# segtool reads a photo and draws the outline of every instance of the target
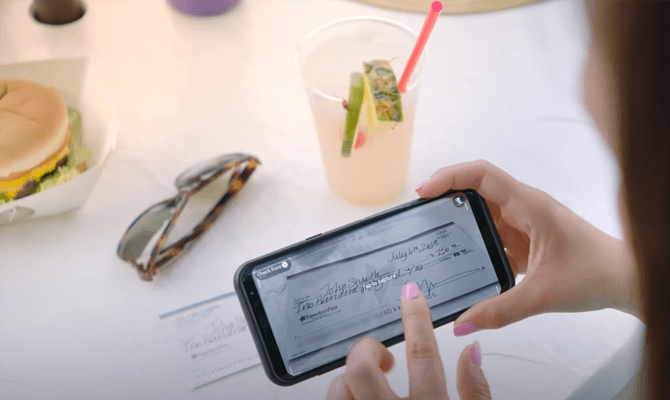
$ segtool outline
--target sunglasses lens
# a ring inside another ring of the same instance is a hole
[[[176,187],[182,189],[188,188],[196,184],[205,180],[222,168],[227,164],[237,160],[241,160],[245,158],[245,156],[241,154],[228,154],[219,156],[195,165],[183,172],[176,178],[175,183]]]
[[[164,246],[166,248],[190,234],[204,219],[228,190],[231,180],[234,175],[235,170],[230,170],[225,172],[191,196],[174,224]]]
[[[118,256],[125,260],[133,259],[139,264],[146,265],[153,245],[158,239],[161,233],[174,214],[176,203],[174,200],[168,200],[160,203],[154,206],[138,217],[128,229],[121,241],[117,250]]]
[[[255,157],[237,153],[221,156],[199,164],[189,169],[177,177],[175,183],[180,192],[178,196],[153,206],[138,217],[127,230],[120,242],[117,251],[119,257],[136,265],[142,277],[147,280],[160,269],[176,260],[187,251],[203,232],[207,231],[218,217],[228,199],[243,187],[244,183],[260,163]],[[169,232],[162,243],[158,243],[170,222]],[[155,252],[154,257],[150,255]]]

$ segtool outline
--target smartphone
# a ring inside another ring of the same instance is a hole
[[[495,296],[514,286],[514,277],[485,200],[474,190],[449,191],[434,199],[418,199],[330,231],[315,235],[300,242],[244,263],[236,271],[234,285],[267,377],[278,385],[289,386],[332,370],[345,364],[347,354],[355,341],[364,336],[375,337],[388,347],[404,340],[400,303],[402,288],[407,282],[417,282],[428,302],[435,328],[453,321],[467,309],[481,300]]]

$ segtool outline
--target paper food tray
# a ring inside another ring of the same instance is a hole
[[[0,65],[0,79],[26,79],[42,83],[47,86],[54,87],[62,94],[68,106],[77,109],[81,115],[82,128],[81,130],[82,144],[91,148],[92,153],[87,162],[87,169],[77,177],[49,189],[0,205],[0,225],[18,221],[56,214],[82,207],[91,193],[115,145],[118,122],[115,104],[112,95],[97,71],[86,57],[39,61]]]

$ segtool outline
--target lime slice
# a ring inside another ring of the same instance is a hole
[[[363,103],[364,93],[364,81],[362,73],[350,73],[350,90],[348,103],[347,107],[348,107],[346,118],[344,139],[341,152],[343,157],[349,157],[354,143],[356,143],[357,129]]]
[[[387,131],[394,128],[398,123],[403,121],[403,117],[401,99],[397,82],[389,61],[383,60],[374,60],[369,62],[364,62],[365,100],[368,122],[368,131],[376,133]]]

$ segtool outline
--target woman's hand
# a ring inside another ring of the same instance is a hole
[[[451,189],[473,188],[485,199],[501,238],[515,276],[520,273],[526,275],[521,283],[500,295],[481,301],[462,314],[454,323],[454,333],[459,336],[481,329],[500,328],[531,316],[547,312],[575,312],[596,310],[611,307],[637,315],[637,294],[633,295],[633,283],[636,278],[633,259],[625,243],[606,234],[578,216],[544,192],[521,183],[500,169],[482,160],[440,168],[416,190],[422,198],[436,197]]]
[[[540,313],[588,311],[611,307],[637,315],[640,294],[634,291],[636,278],[633,258],[625,244],[597,229],[544,192],[521,183],[487,161],[476,161],[441,168],[417,189],[420,196],[426,198],[436,197],[451,189],[474,188],[485,199],[502,240],[514,274],[526,274],[523,281],[506,292],[478,303],[461,315],[454,323],[454,333],[459,336],[481,329],[499,328]],[[445,376],[434,334],[428,305],[421,291],[415,300],[401,299],[401,306],[407,352],[410,399],[448,399]],[[384,375],[393,365],[393,355],[377,339],[365,338],[355,343],[349,354],[344,375],[337,377],[330,386],[326,400],[398,399]],[[482,371],[474,361],[481,360],[480,354],[467,345],[458,361],[457,386],[461,399],[491,399],[490,390]]]
[[[429,307],[423,294],[415,283],[410,283],[404,286],[401,298],[401,312],[405,338],[409,380],[409,400],[448,400],[446,379],[433,328]],[[390,351],[375,338],[363,338],[353,345],[346,361],[345,373],[335,378],[329,388],[326,400],[396,400],[400,399],[391,388],[385,375],[393,366],[394,358]],[[472,399],[484,400],[491,399],[489,386],[481,368],[481,349],[476,349],[479,345],[476,341],[474,345],[466,346],[459,358],[457,376],[457,388],[461,400]]]

